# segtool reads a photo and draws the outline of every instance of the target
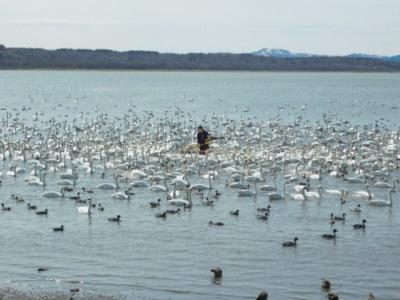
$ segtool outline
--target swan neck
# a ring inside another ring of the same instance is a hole
[[[120,188],[119,183],[118,177],[115,178],[116,188],[119,189]]]
[[[302,195],[303,193],[304,200],[307,200],[307,196],[306,195],[304,187],[302,190]]]
[[[176,181],[173,188],[173,198],[176,198]]]
[[[169,190],[165,177],[164,178],[163,182],[167,192],[169,191]],[[175,188],[175,187],[174,186],[174,188]]]
[[[190,189],[188,192],[188,195],[189,205],[192,206],[192,194],[191,196],[192,192]]]

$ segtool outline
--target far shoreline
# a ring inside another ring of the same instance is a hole
[[[196,69],[192,70],[182,69],[130,69],[108,68],[41,68],[0,68],[0,72],[5,71],[53,71],[57,72],[62,71],[70,72],[74,71],[81,72],[127,72],[150,72],[148,73],[157,72],[163,72],[167,73],[171,72],[190,73],[334,73],[345,73],[368,74],[399,74],[400,70],[370,70],[372,71],[364,70],[237,70],[214,70]]]
[[[37,48],[10,48],[0,45],[0,70],[16,69],[20,70],[33,69],[70,70],[121,70],[149,71],[216,72],[347,72],[400,72],[400,63],[395,55],[394,59],[383,59],[372,57],[328,56],[290,57],[261,56],[250,53],[237,54],[233,53],[162,53],[155,51],[132,50],[123,52],[104,49],[71,49],[67,48],[52,50]]]

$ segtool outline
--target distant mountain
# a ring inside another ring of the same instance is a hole
[[[249,53],[256,56],[270,57],[283,58],[296,58],[317,57],[339,57],[332,55],[321,55],[305,53],[295,53],[284,49],[274,48],[263,48],[257,51]],[[390,61],[395,61],[400,62],[400,55],[392,56],[382,56],[369,54],[359,53],[354,53],[347,55],[340,57],[359,58],[370,59],[374,59]]]
[[[353,53],[345,56],[349,57],[362,58],[381,59],[385,59],[388,57],[375,55],[360,53]]]
[[[390,59],[392,61],[400,62],[400,55],[395,55],[397,56],[391,56]]]
[[[317,56],[321,56],[319,55],[310,54],[304,53],[294,53],[284,49],[270,48],[264,48],[257,51],[251,53],[251,54],[256,56],[271,57],[290,58],[310,57]]]
[[[400,55],[392,56],[383,56],[367,54],[359,53],[355,53],[347,55],[347,57],[360,58],[378,59],[389,61],[400,61]]]

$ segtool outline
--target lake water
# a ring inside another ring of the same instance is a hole
[[[330,111],[340,114],[338,118],[355,120],[361,124],[384,118],[395,121],[398,111],[391,108],[400,105],[400,74],[340,73],[264,73],[230,72],[119,72],[73,71],[69,72],[35,71],[0,71],[0,105],[11,107],[20,108],[24,105],[31,106],[40,111],[45,110],[56,117],[64,118],[64,109],[52,110],[60,104],[70,107],[69,112],[89,112],[96,108],[99,112],[106,112],[114,116],[122,116],[128,104],[133,103],[139,112],[147,110],[163,115],[166,109],[177,106],[196,117],[202,118],[215,114],[227,113],[229,117],[256,117],[267,120],[278,116],[284,120],[293,120],[297,109],[306,104],[308,109],[301,114],[309,119],[319,119],[323,113]],[[244,115],[243,108],[250,107],[250,113]],[[289,110],[284,105],[290,105]]]
[[[79,213],[73,200],[47,199],[40,196],[44,188],[27,185],[24,179],[32,169],[32,164],[8,158],[0,163],[1,175],[0,200],[12,208],[11,212],[0,211],[0,286],[13,286],[20,289],[61,290],[78,287],[82,290],[124,295],[130,299],[253,299],[262,290],[268,291],[271,299],[326,299],[326,294],[320,290],[321,278],[329,278],[340,299],[365,299],[368,292],[372,292],[380,299],[391,300],[400,299],[400,232],[399,195],[395,193],[393,207],[368,207],[365,201],[350,200],[341,206],[338,196],[326,196],[318,201],[301,202],[289,199],[273,202],[269,221],[258,220],[256,208],[269,205],[267,196],[261,193],[255,198],[239,198],[236,191],[225,187],[225,177],[221,175],[213,183],[223,194],[213,207],[200,205],[196,195],[193,209],[163,220],[153,216],[168,207],[164,199],[160,208],[152,209],[147,204],[161,195],[144,189],[138,189],[130,201],[114,199],[111,191],[96,190],[82,198],[91,197],[105,207],[105,212],[96,211],[90,217]],[[1,140],[17,139],[5,129],[8,112],[28,124],[34,124],[35,112],[44,121],[53,117],[58,121],[75,119],[78,125],[104,112],[119,122],[129,109],[142,117],[145,111],[152,111],[157,118],[168,116],[181,121],[209,119],[214,115],[239,120],[268,121],[276,118],[288,123],[300,115],[311,123],[328,114],[335,120],[349,120],[355,125],[379,123],[397,130],[400,104],[400,74],[325,73],[159,72],[34,71],[0,71],[0,116],[3,120]],[[105,178],[100,178],[100,169],[90,176],[81,169],[77,187],[94,187],[99,183],[112,181],[114,169],[106,171]],[[330,233],[329,216],[332,211],[336,215],[347,212],[347,222],[336,224],[338,236],[336,241],[322,240],[321,234]],[[318,184],[331,188],[345,188],[351,191],[363,189],[363,184],[353,185],[325,175]],[[48,190],[57,190],[60,172],[48,172],[47,176]],[[49,209],[49,216],[38,216],[26,208],[27,202]],[[27,172],[13,177],[5,175],[11,164],[26,168]],[[224,270],[221,282],[214,282],[209,269],[218,265]],[[369,226],[365,232],[353,230],[352,225],[366,218]],[[281,243],[299,236],[298,248],[282,248]],[[371,189],[377,198],[386,198],[387,189]],[[111,223],[106,219],[119,214],[123,217],[120,224]],[[26,202],[18,203],[9,197],[13,193],[23,196]],[[359,202],[362,206],[362,214],[355,214],[349,210]],[[224,227],[208,227],[209,220],[223,221]],[[52,233],[52,228],[63,224],[66,229],[63,233]],[[193,175],[189,178],[192,183],[208,181]],[[229,216],[229,210],[240,209],[240,217]],[[37,267],[49,267],[47,272],[37,273]],[[393,170],[392,177],[400,176],[399,170]],[[38,122],[37,126],[45,129],[47,124]],[[181,110],[175,116],[176,106]],[[280,176],[278,186],[284,181]]]

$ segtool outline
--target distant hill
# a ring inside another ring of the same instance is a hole
[[[390,60],[398,62],[400,62],[400,55],[395,55],[397,56],[391,56],[391,59]]]
[[[256,56],[273,57],[289,58],[310,57],[320,56],[322,55],[318,55],[303,53],[294,53],[284,49],[270,48],[264,48],[254,52],[249,53]]]
[[[334,57],[327,55],[321,55],[305,53],[294,53],[284,49],[270,48],[264,48],[257,51],[249,53],[256,56],[271,57],[291,58],[312,57]],[[376,59],[392,61],[400,61],[400,55],[392,56],[382,56],[369,54],[359,53],[354,53],[347,55],[341,57],[361,58]]]
[[[65,49],[49,50],[34,48],[10,48],[0,45],[0,69],[110,69],[133,70],[207,70],[218,71],[229,70],[252,71],[346,71],[369,72],[400,72],[400,62],[371,57],[349,56],[341,57],[317,56],[306,54],[292,54],[286,50],[276,49],[272,51],[263,51],[258,54],[252,53],[237,54],[227,53],[189,53],[185,54],[165,53],[150,51],[115,51],[104,49],[91,50],[85,49]]]

